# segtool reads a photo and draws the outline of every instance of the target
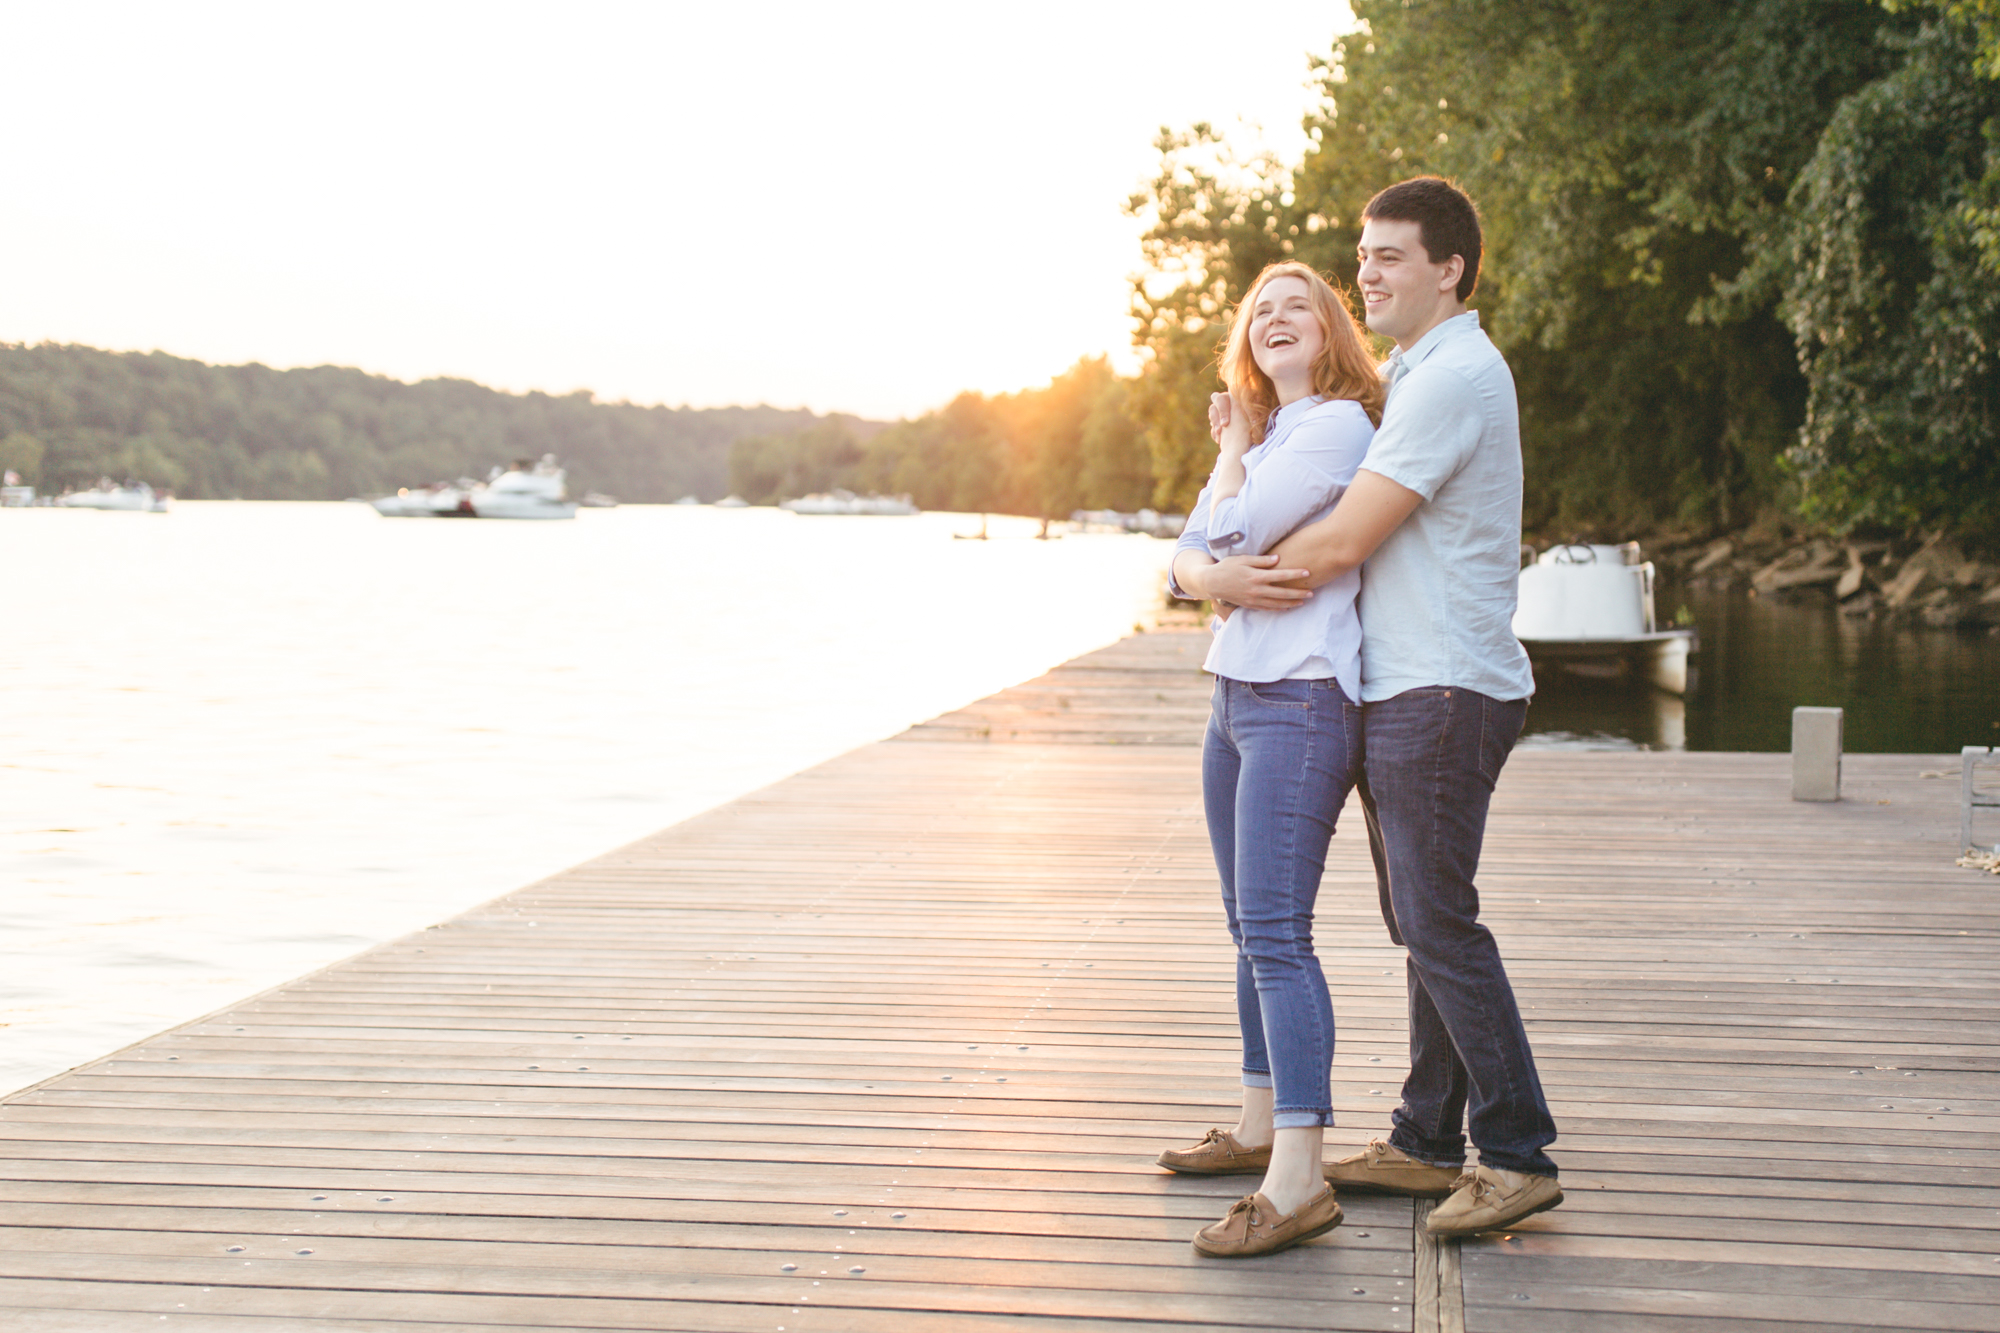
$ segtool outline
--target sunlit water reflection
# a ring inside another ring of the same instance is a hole
[[[359,504],[184,504],[167,516],[39,510],[0,512],[0,949],[0,1092],[13,1089],[385,939],[414,929],[1112,641],[1157,609],[1168,542],[1092,535],[1042,543],[1028,521],[994,519],[989,542],[954,540],[975,518],[800,518],[777,511],[644,506],[583,513],[573,524],[383,520]]]

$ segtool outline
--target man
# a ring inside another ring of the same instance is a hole
[[[1533,680],[1527,656],[1511,630],[1518,580],[1522,467],[1515,388],[1507,365],[1465,305],[1476,287],[1482,244],[1473,202],[1448,182],[1426,176],[1378,193],[1364,212],[1359,283],[1369,327],[1398,348],[1382,369],[1391,387],[1383,419],[1352,486],[1329,517],[1292,534],[1264,557],[1233,557],[1196,571],[1189,593],[1241,606],[1283,610],[1364,561],[1361,594],[1365,808],[1384,916],[1393,940],[1407,948],[1411,1065],[1389,1139],[1326,1168],[1336,1188],[1446,1198],[1429,1217],[1433,1235],[1463,1235],[1503,1227],[1562,1202],[1556,1166],[1543,1150],[1557,1137],[1515,999],[1492,934],[1479,922],[1474,880],[1492,788],[1524,722]],[[1481,1151],[1477,1171],[1463,1172],[1468,1109],[1471,1142]]]

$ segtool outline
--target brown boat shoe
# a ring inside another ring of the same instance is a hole
[[[1270,1164],[1271,1147],[1247,1148],[1238,1143],[1230,1132],[1220,1129],[1210,1129],[1201,1143],[1187,1150],[1166,1150],[1156,1158],[1159,1165],[1180,1173],[1214,1175],[1264,1172]]]
[[[1328,1232],[1340,1224],[1343,1214],[1329,1185],[1290,1215],[1278,1215],[1270,1200],[1259,1192],[1239,1200],[1221,1220],[1201,1229],[1192,1240],[1195,1250],[1210,1257],[1239,1258],[1278,1252]]]
[[[1462,1236],[1505,1228],[1529,1216],[1558,1206],[1565,1198],[1556,1178],[1498,1171],[1482,1165],[1469,1173],[1469,1182],[1431,1212],[1425,1227],[1431,1236]]]
[[[1339,1159],[1324,1168],[1325,1179],[1339,1189],[1359,1193],[1390,1194],[1413,1197],[1445,1198],[1468,1182],[1469,1173],[1461,1166],[1432,1166],[1411,1158],[1381,1139],[1374,1139],[1363,1152]]]

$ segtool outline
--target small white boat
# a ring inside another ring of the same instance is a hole
[[[735,509],[749,507],[748,502],[738,495],[732,494],[716,502],[714,507],[730,509]]]
[[[1072,513],[1071,522],[1077,524],[1084,530],[1112,530],[1165,538],[1178,538],[1185,527],[1186,515],[1164,514],[1146,507],[1132,514],[1114,510],[1079,510]]]
[[[524,459],[470,494],[468,500],[477,517],[484,519],[575,519],[577,503],[566,498],[564,486],[566,472],[557,464],[553,454],[547,454],[531,468]]]
[[[145,482],[128,482],[121,486],[106,477],[89,490],[68,493],[58,498],[56,504],[62,507],[118,511],[166,513],[169,509],[169,496],[156,492]]]
[[[394,495],[377,498],[367,502],[380,514],[386,517],[476,517],[468,499],[479,483],[462,477],[457,483],[437,483],[429,487],[412,489],[403,487]]]
[[[920,512],[908,495],[892,496],[872,495],[862,496],[843,489],[837,489],[829,493],[814,494],[781,502],[780,508],[801,515],[913,516]]]
[[[0,477],[0,507],[33,507],[36,502],[35,489],[30,485],[24,484],[19,474],[11,470],[6,470]]]
[[[1633,674],[1672,694],[1685,694],[1688,687],[1688,657],[1699,645],[1694,628],[1657,628],[1653,564],[1642,561],[1639,545],[1633,541],[1622,545],[1566,544],[1551,547],[1519,572],[1519,602],[1512,626],[1538,671],[1557,670],[1580,676],[1611,680]]]

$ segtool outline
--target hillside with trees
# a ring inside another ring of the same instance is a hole
[[[599,490],[633,501],[670,501],[691,493],[713,501],[725,493],[729,445],[744,435],[770,436],[833,423],[864,430],[864,423],[769,407],[689,409],[598,402],[589,394],[507,394],[464,380],[434,379],[412,384],[343,367],[277,370],[258,365],[220,367],[158,353],[112,353],[78,345],[0,345],[0,463],[46,491],[88,486],[102,476],[139,478],[184,498],[335,500],[486,472],[495,463],[553,452],[569,467],[571,491]]]

